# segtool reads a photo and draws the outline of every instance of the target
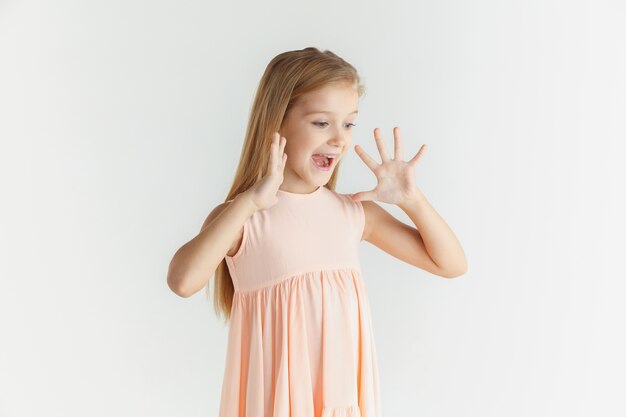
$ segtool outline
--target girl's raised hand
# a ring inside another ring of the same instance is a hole
[[[399,205],[414,199],[421,194],[415,183],[415,167],[425,152],[426,144],[422,145],[416,155],[410,161],[403,161],[403,153],[399,128],[395,127],[393,131],[394,137],[394,159],[389,159],[386,146],[381,136],[378,128],[374,128],[374,136],[382,161],[380,165],[366,153],[360,145],[355,145],[354,149],[362,160],[374,173],[378,182],[374,189],[355,193],[351,195],[354,201],[373,200]]]
[[[272,206],[278,202],[277,192],[283,181],[283,173],[286,165],[287,155],[284,151],[286,140],[284,137],[280,137],[279,143],[279,132],[274,132],[270,149],[270,156],[266,173],[264,177],[247,190],[245,192],[249,194],[251,200],[258,211]]]

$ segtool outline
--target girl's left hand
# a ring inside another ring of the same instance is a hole
[[[360,145],[355,145],[354,149],[362,160],[373,172],[377,178],[378,184],[373,190],[354,193],[351,196],[354,201],[372,200],[399,205],[414,200],[420,196],[421,192],[415,184],[415,167],[423,155],[427,145],[423,144],[415,156],[410,161],[402,161],[403,154],[399,128],[395,127],[393,131],[394,135],[394,159],[389,158],[386,146],[380,134],[380,129],[374,128],[374,136],[382,161],[380,165],[366,153]]]

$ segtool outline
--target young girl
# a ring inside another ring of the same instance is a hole
[[[364,89],[354,67],[330,51],[311,48],[280,53],[268,64],[256,93],[235,178],[226,199],[209,214],[197,236],[177,251],[169,267],[168,286],[177,294],[186,298],[202,289],[215,271],[214,300],[216,311],[230,321],[228,344],[219,417],[380,417],[378,370],[368,299],[361,274],[359,258],[359,241],[366,240],[398,259],[442,277],[451,278],[466,272],[466,259],[457,238],[423,196],[414,181],[415,168],[424,152],[425,144],[413,158],[404,162],[399,130],[394,128],[394,155],[391,159],[378,129],[373,132],[382,162],[378,163],[357,145],[353,148],[378,179],[376,188],[350,195],[335,192],[338,170],[352,143],[352,131]],[[409,226],[393,217],[374,201],[396,204],[408,214],[416,227]]]

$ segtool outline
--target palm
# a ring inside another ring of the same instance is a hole
[[[419,191],[415,183],[415,167],[423,155],[426,148],[426,144],[423,144],[417,154],[409,161],[403,161],[403,152],[399,129],[397,126],[394,130],[394,159],[389,158],[385,143],[380,135],[380,131],[378,128],[374,129],[374,134],[378,150],[381,157],[381,163],[379,164],[372,158],[358,145],[355,146],[355,150],[364,163],[370,168],[377,178],[377,184],[375,188],[369,191],[356,192],[352,196],[353,200],[372,200],[384,202],[391,204],[401,204],[408,200],[415,198]]]

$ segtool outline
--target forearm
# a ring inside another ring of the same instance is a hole
[[[467,263],[465,255],[461,245],[453,232],[442,218],[429,203],[421,191],[418,190],[414,198],[406,201],[398,206],[407,214],[418,230],[424,242],[424,244],[431,258],[438,266],[454,275],[459,275],[463,273],[467,270]]]

